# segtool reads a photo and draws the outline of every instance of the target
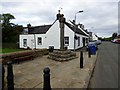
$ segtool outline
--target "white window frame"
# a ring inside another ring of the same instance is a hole
[[[67,36],[68,37],[64,37],[64,42],[65,46],[69,46],[69,37]]]
[[[27,39],[23,39],[23,46],[26,47],[27,47]]]

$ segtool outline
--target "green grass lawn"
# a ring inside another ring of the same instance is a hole
[[[8,53],[13,52],[22,51],[24,50],[16,49],[9,49],[5,48],[7,49],[0,49],[0,54],[3,53]]]

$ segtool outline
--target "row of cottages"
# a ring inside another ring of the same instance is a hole
[[[24,31],[23,33],[19,35],[19,43],[20,41],[19,46],[21,48],[26,48],[28,47],[32,49],[40,49],[45,48],[49,49],[50,46],[53,46],[55,50],[56,49],[60,49],[60,27],[59,16],[61,15],[57,14],[57,18],[54,22],[53,24],[49,25],[35,26],[31,26],[30,24],[26,27],[25,27],[23,31]],[[64,46],[68,48],[69,49],[73,50],[74,48],[77,49],[78,49],[87,45],[89,40],[89,35],[87,31],[85,30],[84,29],[81,24],[78,24],[76,27],[76,31],[74,31],[74,26],[75,26],[73,22],[70,21],[68,22],[65,21],[64,24]],[[75,44],[74,42],[75,39]]]

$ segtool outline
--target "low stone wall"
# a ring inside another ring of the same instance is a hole
[[[32,52],[35,59],[35,57],[37,57],[47,54],[48,54],[48,53],[47,49],[40,49],[38,50],[28,50],[24,51],[14,52],[10,53],[0,54],[0,59],[2,59],[2,63],[5,64],[9,61],[11,61],[11,58],[10,57],[14,55],[24,54],[30,52]]]

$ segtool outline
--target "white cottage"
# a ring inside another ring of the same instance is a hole
[[[21,48],[26,48],[28,47],[32,49],[40,49],[45,48],[49,49],[50,46],[53,46],[55,50],[56,49],[60,49],[60,23],[58,17],[59,19],[59,14],[57,14],[57,18],[54,22],[54,23],[50,25],[34,26],[29,26],[25,28],[24,27],[24,31],[22,35],[21,33],[19,36],[19,43],[20,41],[19,46]],[[85,28],[82,28],[78,25],[77,24],[76,31],[75,33],[74,30],[74,26],[76,26],[72,23],[70,22],[66,22],[65,20],[64,27],[64,41],[65,47],[66,45],[68,49],[72,49],[73,50],[74,48],[77,49],[81,48],[87,45],[89,37],[89,34],[83,29]],[[75,44],[74,42],[75,39]]]

